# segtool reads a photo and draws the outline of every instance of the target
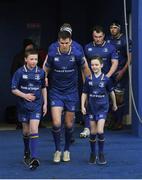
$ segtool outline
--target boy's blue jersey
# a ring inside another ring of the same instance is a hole
[[[107,42],[110,43],[115,46],[118,54],[119,63],[118,66],[118,70],[122,69],[125,65],[127,61],[127,51],[126,40],[126,36],[124,34],[120,34],[120,36],[116,38],[111,37],[113,36],[108,36],[107,38]],[[129,52],[133,51],[132,50],[132,43],[130,39],[129,41]]]
[[[112,64],[111,60],[113,59],[118,60],[118,55],[116,51],[116,48],[111,44],[105,41],[104,42],[104,43],[100,45],[98,45],[93,42],[90,43],[85,46],[85,54],[88,61],[90,67],[90,62],[91,58],[97,55],[98,56],[102,57],[103,61],[103,65],[102,72],[106,74],[108,73]]]
[[[45,74],[43,70],[41,68],[37,67],[36,67],[31,70],[29,69],[24,65],[24,66],[18,69],[15,73],[12,79],[12,84],[11,88],[14,90],[15,89],[17,89],[24,93],[32,93],[36,98],[34,101],[30,102],[22,98],[19,98],[19,106],[17,106],[21,109],[25,108],[26,109],[32,111],[38,109],[42,104],[43,100],[42,95],[42,91],[41,93],[42,88],[45,88]]]
[[[77,42],[73,40],[72,41],[71,45],[72,49],[76,49],[82,53],[83,55],[84,53],[84,51],[82,46]],[[53,43],[49,46],[48,51],[49,54],[50,52],[56,50],[59,46],[59,45],[58,41],[57,41]]]
[[[51,73],[50,80],[51,84],[50,85],[50,90],[60,93],[62,93],[66,94],[71,93],[77,91],[78,77],[78,67],[83,65],[85,63],[84,56],[79,50],[71,47],[68,53],[62,53],[60,52],[58,47],[49,52],[47,61],[46,66],[46,67],[51,69]]]
[[[88,95],[88,102],[89,100],[88,107],[88,112],[94,115],[97,115],[101,113],[107,113],[109,108],[109,99],[108,95],[112,90],[113,92],[113,87],[111,81],[108,77],[103,74],[102,74],[98,77],[96,77],[93,73],[92,75],[92,79],[89,77],[86,78],[83,90],[83,94],[84,93]]]

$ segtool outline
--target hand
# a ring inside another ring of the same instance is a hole
[[[124,72],[125,71],[121,70],[117,72],[116,75],[116,80],[118,81],[123,77],[124,73]]]
[[[47,105],[45,103],[43,106],[43,117],[46,115],[47,111]]]
[[[87,114],[86,113],[86,109],[87,108],[83,107],[81,109],[83,115]]]
[[[28,93],[24,95],[24,97],[27,101],[31,101],[30,102],[35,100],[36,98],[36,96],[35,95],[31,93]]]
[[[118,108],[117,105],[113,105],[112,108],[113,111],[117,111]]]
[[[109,78],[110,78],[110,75],[108,74],[105,75]]]

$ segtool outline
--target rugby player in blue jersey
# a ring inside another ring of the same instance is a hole
[[[103,28],[100,26],[95,26],[93,29],[93,35],[92,33],[93,39],[93,41],[86,45],[85,48],[85,54],[88,61],[88,64],[90,64],[90,60],[93,56],[97,55],[101,57],[102,57],[103,61],[103,65],[102,72],[108,77],[112,77],[116,70],[118,65],[118,55],[115,47],[111,44],[106,41],[105,40],[105,34]],[[83,132],[79,135],[81,136],[84,135],[84,137],[86,137],[85,135],[88,135],[89,129],[89,127],[87,127],[88,123],[88,117],[86,114],[86,118],[85,120],[86,126]]]
[[[38,167],[40,163],[38,158],[38,154],[37,152],[39,135],[38,130],[39,123],[41,118],[42,114],[45,115],[47,111],[47,93],[45,85],[45,73],[42,69],[37,66],[38,60],[38,52],[34,50],[30,50],[25,52],[25,65],[18,69],[14,74],[12,80],[12,93],[17,96],[18,96],[19,99],[18,104],[18,118],[21,123],[22,121],[23,130],[24,152],[24,162],[28,165],[30,169],[34,169]]]
[[[104,126],[108,111],[109,107],[109,100],[108,95],[109,93],[112,101],[113,109],[113,110],[117,110],[115,95],[112,84],[109,77],[108,77],[101,71],[103,67],[103,60],[102,58],[98,56],[94,56],[90,60],[92,72],[92,77],[87,77],[84,86],[82,96],[82,103],[81,107],[82,109],[82,113],[85,115],[87,112],[90,122],[90,138],[89,138],[91,150],[90,156],[89,163],[94,164],[96,163],[96,159],[98,164],[105,164],[107,163],[104,155],[104,143],[105,139],[104,134]],[[98,143],[98,153],[96,153],[96,140]],[[86,102],[88,99],[88,104],[86,109]]]
[[[121,26],[119,22],[115,20],[110,24],[110,34],[107,38],[107,41],[115,46],[118,53],[118,56],[119,62],[117,70],[115,73],[115,77],[114,79],[116,95],[119,98],[117,98],[119,101],[119,107],[117,111],[114,114],[115,124],[113,120],[112,125],[113,123],[112,129],[118,130],[123,128],[123,116],[126,114],[128,114],[129,101],[128,96],[129,98],[129,82],[128,67],[130,63],[131,59],[131,41],[132,40],[128,39],[129,47],[129,51],[127,56],[127,52],[126,37],[121,31]],[[129,59],[128,57],[129,54]]]
[[[86,60],[83,53],[76,48],[73,48],[71,45],[72,41],[70,32],[66,31],[59,31],[58,35],[58,39],[59,47],[55,48],[51,51],[48,54],[48,58],[46,64],[44,68],[47,75],[47,77],[50,71],[50,76],[49,97],[50,101],[53,126],[52,130],[55,143],[55,151],[53,161],[58,164],[61,160],[62,150],[60,145],[61,123],[61,119],[62,111],[66,112],[65,113],[65,143],[63,155],[63,161],[67,162],[70,161],[70,140],[72,132],[73,121],[74,117],[74,112],[76,111],[76,107],[78,100],[78,68],[80,68],[85,76],[89,75],[90,71]]]
[[[81,73],[80,69],[78,69],[79,71],[78,76],[78,80],[79,96],[79,101],[81,98],[82,88],[83,86],[82,79],[82,77],[84,82],[84,77]],[[83,55],[84,53],[84,51],[82,46],[77,42],[71,39],[71,45],[72,49],[76,49],[82,53]],[[70,24],[69,23],[65,23],[60,27],[60,31],[65,31],[69,33],[70,33],[71,37],[72,35],[72,28]],[[57,50],[55,49],[59,48],[59,42],[57,41],[55,42],[54,42],[50,45],[48,49],[48,53],[50,53],[52,51]],[[77,106],[75,115],[74,120],[75,122],[76,118],[76,116],[77,118],[78,116],[79,120],[83,117],[79,114],[81,114],[80,111],[80,106],[81,105]],[[72,131],[71,143],[74,143],[75,141],[74,135],[72,134],[74,134]],[[46,63],[47,59],[47,58],[46,59],[44,63],[43,67],[43,69]],[[64,114],[63,112],[62,123],[64,120]],[[46,77],[46,81],[48,85],[48,80]],[[73,130],[74,132],[74,127]]]

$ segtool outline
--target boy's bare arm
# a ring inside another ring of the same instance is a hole
[[[22,98],[28,101],[34,101],[36,97],[35,96],[35,95],[31,93],[27,93],[27,94],[20,91],[21,90],[16,89],[12,90],[12,92],[13,94]]]

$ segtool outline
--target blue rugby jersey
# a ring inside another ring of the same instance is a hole
[[[31,110],[36,110],[36,108],[39,108],[42,104],[43,100],[42,95],[42,91],[41,93],[42,88],[45,88],[45,73],[41,68],[37,67],[36,67],[31,70],[29,69],[24,65],[24,66],[18,69],[15,73],[12,79],[12,83],[11,88],[14,89],[12,90],[17,89],[23,92],[24,93],[33,93],[36,97],[36,99],[34,101],[30,102],[24,99],[19,97],[19,106],[17,106],[21,109],[26,108],[24,109]]]
[[[107,42],[113,44],[116,48],[118,55],[119,62],[118,66],[118,70],[122,69],[125,65],[127,61],[127,51],[126,40],[126,36],[124,34],[120,34],[120,36],[116,38],[113,38],[111,35],[107,37]],[[132,42],[129,38],[129,51],[131,54],[132,50]]]
[[[99,77],[95,77],[95,76],[96,75],[92,74],[92,79],[88,77],[86,78],[85,83],[83,89],[83,93],[87,94],[88,96],[88,112],[94,115],[97,115],[101,113],[107,113],[109,108],[109,99],[108,95],[112,90],[113,92],[113,87],[111,82],[109,78],[103,74],[102,73]]]
[[[68,53],[62,53],[60,52],[58,46],[57,48],[53,48],[52,51],[49,52],[48,57],[46,64],[46,67],[51,69],[50,84],[50,90],[55,91],[59,93],[63,93],[65,94],[72,93],[77,91],[78,81],[78,67],[83,65],[85,63],[84,58],[84,54],[76,48],[72,48],[72,46],[70,50]]]
[[[106,74],[108,73],[112,64],[111,61],[113,59],[118,60],[118,55],[116,51],[116,48],[111,44],[105,41],[104,42],[104,43],[100,45],[98,45],[93,42],[90,43],[85,46],[85,54],[88,61],[90,67],[90,59],[95,56],[97,55],[101,57],[102,57],[103,61],[103,65],[102,72]]]

